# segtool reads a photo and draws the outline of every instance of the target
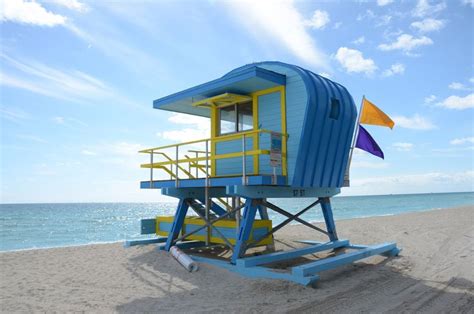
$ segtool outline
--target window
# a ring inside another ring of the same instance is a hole
[[[236,104],[229,106],[223,107],[219,109],[219,135],[245,131],[253,129],[253,110],[252,102],[244,102],[246,103]]]
[[[237,131],[239,132],[253,129],[253,121],[252,106],[252,102],[246,102],[248,103],[244,103],[237,106],[238,112],[238,127]]]
[[[336,120],[339,118],[340,110],[340,104],[339,100],[335,98],[331,98],[331,104],[330,113],[329,117],[332,119]]]
[[[232,133],[236,131],[235,129],[236,121],[237,123],[236,109],[235,105],[230,106],[224,107],[219,110],[220,114],[220,134],[225,134]]]

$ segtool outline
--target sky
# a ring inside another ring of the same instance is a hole
[[[474,134],[473,130],[474,84],[474,4],[472,0],[432,1],[405,1],[389,0],[367,1],[138,1],[109,1],[51,0],[47,1],[1,0],[0,21],[1,32],[0,129],[1,134],[0,173],[0,201],[4,203],[48,202],[143,202],[168,200],[157,190],[139,190],[139,181],[148,179],[148,170],[139,168],[139,164],[148,162],[147,156],[138,154],[137,150],[209,136],[209,123],[203,118],[191,117],[152,109],[153,100],[219,77],[239,66],[253,62],[275,60],[296,64],[345,85],[358,106],[363,95],[393,118],[396,124],[394,129],[366,126],[386,154],[383,160],[359,150],[355,151],[351,171],[351,188],[343,188],[342,195],[358,195],[474,191]]]

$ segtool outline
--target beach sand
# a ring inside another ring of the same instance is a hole
[[[124,249],[120,243],[0,253],[1,311],[5,313],[20,312],[63,312],[70,311],[135,313],[146,312],[316,312],[377,312],[474,313],[474,206],[437,210],[391,216],[336,221],[340,239],[348,238],[354,244],[372,244],[391,241],[396,241],[403,250],[398,258],[373,257],[332,271],[323,272],[316,288],[306,287],[283,281],[244,278],[225,270],[200,263],[200,271],[190,274],[166,253],[156,251],[154,245]],[[326,240],[312,230],[301,226],[290,226],[277,233],[278,246],[302,246],[289,240],[304,239]]]

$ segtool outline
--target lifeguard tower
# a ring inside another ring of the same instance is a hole
[[[394,242],[368,246],[356,245],[338,238],[330,201],[331,197],[339,193],[344,181],[357,114],[353,99],[344,86],[300,67],[279,62],[261,62],[242,66],[217,79],[156,100],[152,104],[157,109],[210,118],[210,138],[148,149],[140,152],[149,155],[149,162],[140,166],[150,170],[148,179],[140,183],[142,189],[161,189],[162,194],[180,199],[174,216],[162,216],[142,220],[142,234],[157,234],[155,239],[127,242],[128,245],[151,243],[162,243],[159,248],[169,251],[172,246],[191,249],[225,246],[229,253],[228,257],[213,258],[191,253],[193,259],[214,264],[247,276],[290,280],[307,285],[318,279],[319,272],[375,255],[397,256],[399,250]],[[327,236],[328,242],[302,241],[305,247],[284,251],[274,251],[273,234],[294,220]],[[314,202],[296,213],[292,213],[270,202],[268,198],[313,198]],[[272,268],[275,263],[287,262],[306,255],[334,249],[337,254],[294,266],[285,270]],[[299,217],[317,205],[321,207],[326,226],[325,231]],[[268,209],[287,217],[284,221],[274,226],[269,218]],[[245,254],[256,247],[262,249],[251,256]],[[187,216],[189,208],[194,211],[194,216]]]

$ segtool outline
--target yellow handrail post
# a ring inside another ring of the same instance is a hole
[[[205,182],[206,180],[205,189],[205,216],[207,221],[209,221],[210,202],[209,197],[209,167],[208,169],[209,161],[208,150],[209,142],[207,139],[205,143],[206,151],[206,177]],[[207,230],[206,245],[209,245],[210,241],[211,235],[210,236],[211,230],[210,225],[208,225]]]
[[[150,170],[150,188],[153,188],[153,167],[151,167]],[[153,164],[153,149],[152,152],[150,154],[150,163]]]
[[[246,142],[245,133],[242,138],[242,146],[243,158],[242,163],[243,167],[242,172],[242,185],[246,185]]]
[[[179,152],[179,147],[177,144],[176,149],[176,167],[175,182],[175,186],[178,187],[179,185],[179,180],[178,176],[179,174],[178,170],[179,172],[178,164],[179,154],[178,156]]]

